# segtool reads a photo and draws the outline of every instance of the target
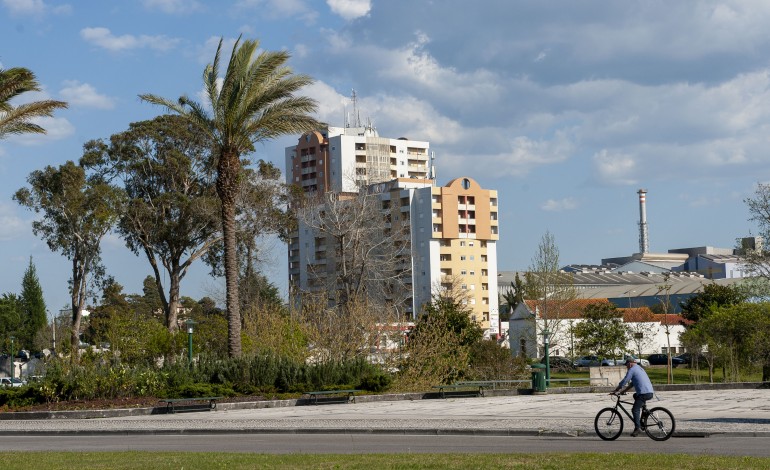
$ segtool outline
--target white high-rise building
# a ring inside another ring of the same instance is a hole
[[[363,127],[332,127],[303,134],[296,145],[285,148],[285,154],[287,183],[294,184],[308,191],[320,191],[357,192],[358,188],[371,184],[383,182],[398,178],[426,178],[430,176],[429,147],[428,142],[410,140],[404,137],[398,138],[389,138],[379,137],[376,129],[371,126]]]
[[[471,178],[456,178],[443,187],[436,187],[429,157],[429,142],[381,138],[372,127],[347,128],[330,127],[324,130],[302,134],[297,145],[286,148],[287,182],[301,187],[307,192],[325,193],[331,191],[354,194],[361,190],[378,195],[383,219],[370,221],[388,226],[402,222],[408,227],[410,247],[403,260],[405,266],[403,286],[411,291],[398,298],[403,299],[403,312],[414,319],[438,286],[447,287],[451,278],[467,293],[467,304],[471,317],[493,338],[499,333],[496,242],[499,238],[498,228],[497,191],[483,189]],[[337,268],[337,262],[331,241],[301,222],[289,245],[289,285],[292,292],[311,292],[328,285]]]

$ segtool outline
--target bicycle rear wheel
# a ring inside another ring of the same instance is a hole
[[[623,419],[619,412],[613,408],[604,408],[596,415],[595,422],[595,431],[600,438],[604,440],[614,440],[618,438],[622,432],[623,428]]]
[[[649,412],[644,423],[645,432],[650,438],[656,441],[664,441],[670,438],[674,432],[675,428],[675,420],[670,411],[662,407],[657,407],[649,410]]]

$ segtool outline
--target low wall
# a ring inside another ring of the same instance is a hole
[[[626,373],[626,366],[606,366],[604,367],[590,367],[589,370],[590,385],[597,386],[605,385],[607,386],[616,387],[618,383],[622,380]]]

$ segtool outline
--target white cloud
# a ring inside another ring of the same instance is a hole
[[[99,94],[93,86],[89,84],[76,81],[67,81],[64,88],[60,91],[61,97],[71,105],[88,107],[100,109],[114,109],[114,100],[106,95]]]
[[[11,14],[22,15],[38,15],[44,13],[46,9],[45,3],[41,0],[3,0],[3,5],[9,10]]]
[[[558,200],[550,199],[541,204],[541,209],[545,211],[558,212],[572,210],[576,209],[578,205],[577,201],[573,197],[569,197]]]
[[[33,118],[30,121],[42,127],[46,130],[46,134],[24,134],[11,136],[6,139],[9,142],[17,143],[21,145],[38,145],[53,140],[61,140],[74,134],[75,128],[67,119],[58,117],[43,117],[41,118]]]
[[[20,16],[24,15],[35,16],[41,16],[47,13],[60,14],[66,14],[71,12],[72,8],[70,4],[63,4],[55,6],[51,6],[47,4],[42,0],[2,0],[2,3],[11,14]]]
[[[260,15],[272,20],[279,19],[296,17],[302,19],[305,24],[312,24],[317,20],[319,15],[317,11],[313,9],[307,1],[303,0],[240,0],[235,3],[234,7],[236,14],[240,14],[245,11],[256,11]]]
[[[630,155],[616,153],[612,153],[605,148],[593,156],[593,161],[599,176],[602,181],[606,183],[623,184],[636,184],[637,180],[633,175],[637,167],[635,159]]]
[[[327,0],[327,3],[331,10],[336,14],[347,20],[352,20],[367,15],[371,9],[371,0]]]
[[[22,237],[30,231],[30,223],[19,217],[16,212],[15,207],[8,203],[0,201],[0,241],[7,241]]]
[[[201,10],[202,6],[200,3],[194,0],[143,0],[143,5],[148,9],[155,10],[159,10],[165,13],[173,14],[182,13],[189,13]]]
[[[102,27],[95,27],[93,28],[85,28],[80,31],[81,37],[88,42],[102,48],[112,51],[119,51],[135,49],[147,48],[164,51],[174,48],[180,40],[161,35],[157,36],[142,35],[136,36],[128,34],[120,36],[113,35],[109,29]]]

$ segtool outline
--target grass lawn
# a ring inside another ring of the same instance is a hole
[[[709,383],[708,370],[703,368],[698,370],[680,366],[673,369],[673,383],[678,384],[701,383]],[[667,368],[664,366],[652,366],[645,369],[653,384],[667,384]],[[566,373],[552,373],[551,377],[555,379],[578,378],[588,379],[590,373],[586,369],[574,372]],[[757,382],[761,381],[761,371],[749,373],[744,373],[741,377],[742,381],[751,382]],[[721,383],[723,377],[721,369],[714,370],[714,383]],[[556,387],[568,385],[564,382],[553,382],[552,386]],[[588,383],[586,381],[572,383],[573,387]]]
[[[706,456],[700,455],[575,453],[491,454],[357,454],[353,455],[307,454],[274,455],[233,453],[105,452],[100,453],[54,452],[5,452],[3,456],[2,468],[15,470],[56,469],[241,469],[265,468],[270,469],[431,469],[462,469],[473,468],[496,469],[610,469],[638,467],[640,462],[654,463],[655,468],[700,469],[757,469],[770,467],[770,458]]]

